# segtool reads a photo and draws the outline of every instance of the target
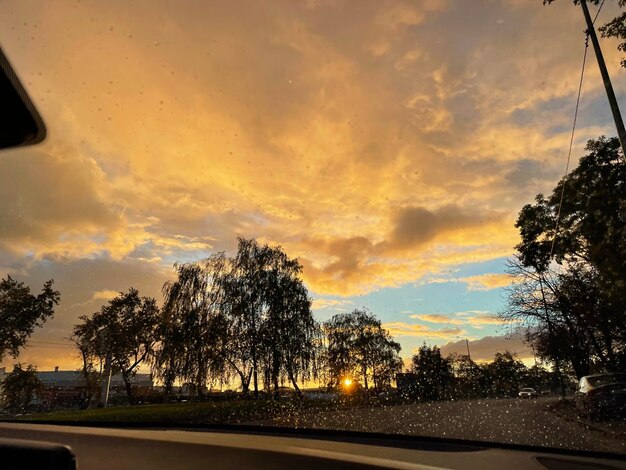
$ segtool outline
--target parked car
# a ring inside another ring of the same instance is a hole
[[[618,416],[626,413],[626,374],[622,373],[607,373],[603,374],[596,374],[582,377],[579,382],[578,388],[575,395],[576,406],[581,413],[594,420],[609,416]]]
[[[522,388],[518,394],[519,399],[520,398],[536,398],[539,396],[538,395],[537,391],[533,388]]]

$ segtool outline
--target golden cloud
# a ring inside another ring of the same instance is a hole
[[[555,101],[575,93],[580,56],[570,47],[579,23],[566,8],[506,3],[489,6],[493,16],[516,19],[516,41],[502,41],[501,24],[466,20],[467,9],[451,2],[430,0],[426,2],[293,2],[269,10],[258,3],[223,2],[209,6],[191,3],[183,10],[175,3],[131,2],[115,10],[98,2],[54,6],[25,1],[13,6],[14,14],[0,18],[0,39],[51,129],[49,142],[33,151],[12,151],[1,155],[0,250],[12,255],[63,262],[85,259],[141,260],[162,267],[177,259],[199,258],[212,251],[232,249],[236,235],[253,236],[280,245],[303,261],[305,281],[316,294],[352,295],[405,284],[427,275],[438,275],[453,265],[490,260],[510,254],[518,236],[513,224],[517,210],[533,194],[554,184],[568,133],[549,130],[564,120]],[[503,274],[488,274],[463,278],[469,289],[492,289],[507,285]],[[602,128],[580,128],[581,141]],[[480,5],[470,14],[484,17]],[[587,91],[594,97],[600,81]],[[450,48],[449,43],[464,43],[464,48]]]
[[[479,315],[475,316],[467,318],[467,323],[475,327],[479,327],[485,325],[504,325],[506,322],[493,315]]]
[[[513,281],[512,277],[507,274],[484,274],[480,275],[472,276],[461,278],[461,281],[467,283],[469,290],[488,290],[509,286]]]
[[[353,304],[353,302],[349,300],[345,299],[329,299],[319,298],[313,300],[312,305],[312,309],[315,310],[327,309],[336,310],[345,310],[344,306],[345,307]]]
[[[458,325],[466,323],[465,321],[449,317],[450,316],[439,314],[414,314],[409,317],[412,318],[424,321],[431,323],[454,324]]]
[[[436,338],[443,339],[449,339],[454,338],[465,333],[465,331],[459,328],[451,328],[435,330],[420,324],[410,324],[403,322],[387,322],[382,325],[392,336],[403,337],[414,337],[428,339]]]
[[[71,343],[67,343],[55,342],[55,344],[31,342],[24,351],[20,353],[18,359],[7,357],[1,362],[1,366],[6,368],[7,373],[11,371],[14,364],[20,363],[25,365],[31,364],[36,365],[39,371],[53,370],[57,366],[62,370],[78,370],[82,365],[77,351],[72,347]]]
[[[509,275],[504,273],[488,273],[479,275],[463,277],[429,277],[422,280],[422,283],[427,284],[463,283],[466,283],[468,290],[483,291],[495,289],[508,286],[513,282],[513,278]]]
[[[508,322],[505,322],[489,312],[485,311],[465,311],[446,314],[412,314],[408,317],[415,319],[431,323],[439,324],[458,325],[467,325],[478,329],[482,328],[486,325],[503,325]]]
[[[112,290],[100,290],[95,292],[92,296],[92,300],[110,300],[116,297],[119,293],[119,292]]]

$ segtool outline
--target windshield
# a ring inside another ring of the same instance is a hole
[[[334,429],[501,442],[585,450],[626,451],[624,403],[578,401],[577,384],[583,376],[624,370],[626,363],[626,223],[624,203],[625,163],[615,115],[626,91],[622,41],[626,30],[621,1],[585,2],[598,36],[588,36],[584,9],[570,1],[508,0],[349,1],[345,0],[249,1],[63,1],[7,0],[0,16],[0,44],[46,124],[49,136],[39,145],[0,151],[0,347],[3,417],[24,420],[151,422],[163,425],[222,424]],[[596,58],[595,39],[602,50],[613,96],[608,92]]]

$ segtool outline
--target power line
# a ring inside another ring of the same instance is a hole
[[[27,348],[30,347],[55,348],[61,348],[72,349],[75,347],[71,344],[58,342],[44,341],[34,340],[36,341],[30,341],[25,345]]]
[[[70,346],[71,346],[69,343],[60,341],[56,341],[40,340],[32,340],[28,342],[30,343],[47,344],[65,345]]]
[[[586,0],[580,0],[579,3],[582,9],[587,27],[586,31],[593,45],[599,69],[603,82],[615,124],[622,151],[622,156],[626,161],[626,127],[624,123],[606,65],[596,33],[594,24],[589,12]]]
[[[596,24],[595,23],[601,11],[604,4],[604,0],[602,0],[602,1],[596,13],[592,22],[592,24]]]
[[[582,63],[579,83],[571,134],[564,176],[562,180],[563,181],[554,230],[554,235],[552,239],[549,258],[547,259],[551,259],[554,251],[555,242],[558,235],[558,229],[560,221],[561,212],[565,191],[565,179],[568,175],[575,132],[583,83],[586,60],[588,49],[589,33],[587,32],[585,40],[585,45]],[[598,11],[599,14],[600,9]]]

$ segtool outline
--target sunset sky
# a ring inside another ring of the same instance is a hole
[[[567,0],[543,7],[541,0],[307,1],[41,1],[5,0],[0,18],[0,43],[43,117],[49,130],[47,141],[35,147],[0,152],[0,277],[9,274],[37,289],[51,277],[63,296],[55,317],[38,332],[18,360],[43,368],[75,368],[78,361],[66,337],[79,315],[91,313],[118,291],[133,287],[160,300],[162,283],[172,278],[172,262],[196,260],[223,249],[232,254],[237,234],[282,246],[289,255],[300,258],[318,320],[364,306],[379,316],[402,345],[404,358],[423,342],[444,346],[444,352],[465,351],[465,337],[471,339],[476,359],[487,359],[507,347],[528,358],[532,353],[518,341],[504,340],[505,331],[492,316],[505,306],[505,263],[518,239],[514,223],[518,210],[539,192],[549,192],[564,172],[584,44],[582,11]],[[615,134],[594,55],[590,49],[573,156],[577,161],[588,138]],[[626,83],[615,41],[601,40],[618,99],[623,101]],[[601,25],[617,13],[616,2],[607,2],[598,20]]]

